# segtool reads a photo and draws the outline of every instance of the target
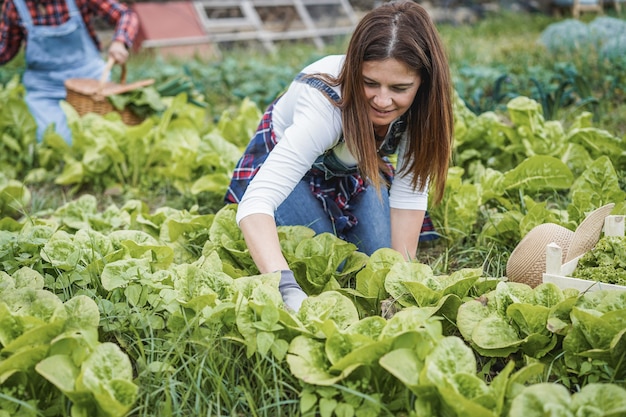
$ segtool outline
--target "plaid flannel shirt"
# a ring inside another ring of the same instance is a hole
[[[116,26],[112,40],[121,41],[130,49],[139,29],[139,23],[137,15],[126,5],[110,0],[75,0],[77,6],[80,11],[89,33],[97,48],[101,50],[101,44],[96,34],[92,20],[94,16],[102,17],[109,23]],[[0,65],[10,61],[19,51],[22,43],[26,43],[27,36],[26,31],[18,12],[12,0],[4,0],[0,20]],[[34,25],[57,26],[69,21],[69,12],[65,0],[24,0],[31,13]]]

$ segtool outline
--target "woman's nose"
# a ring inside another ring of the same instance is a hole
[[[374,98],[374,102],[377,107],[383,108],[390,105],[392,102],[391,95],[386,92],[382,91],[381,90]]]

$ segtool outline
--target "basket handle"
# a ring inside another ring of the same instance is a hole
[[[115,64],[115,59],[110,57],[107,62],[105,66],[102,74],[100,80],[99,89],[99,93],[103,93],[102,92],[112,69]],[[120,84],[126,84],[126,64],[120,64],[121,68]]]

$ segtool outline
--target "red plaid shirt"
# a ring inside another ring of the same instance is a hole
[[[102,48],[92,23],[93,16],[103,17],[109,23],[116,26],[113,37],[113,41],[122,41],[129,49],[137,34],[139,26],[137,15],[127,6],[112,0],[75,0],[77,6],[80,11],[87,28],[98,49]],[[0,25],[0,65],[8,62],[19,52],[22,42],[26,43],[26,30],[12,0],[5,0],[2,6]],[[65,0],[25,0],[35,25],[57,26],[69,20],[69,12]]]

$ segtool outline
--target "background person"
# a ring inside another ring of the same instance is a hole
[[[447,59],[437,31],[426,10],[411,1],[386,3],[365,15],[355,29],[345,55],[327,56],[303,69],[284,94],[268,107],[256,132],[235,169],[225,201],[239,204],[236,217],[254,261],[261,273],[281,271],[280,291],[287,306],[297,312],[306,295],[297,283],[281,251],[276,225],[303,225],[312,228],[316,233],[331,232],[355,244],[359,250],[369,255],[379,248],[390,247],[402,253],[408,261],[415,257],[428,202],[428,186],[432,185],[436,203],[442,199],[451,154],[453,133],[452,86]],[[396,173],[386,156],[398,154]]]
[[[37,138],[40,142],[44,131],[49,124],[54,123],[57,131],[67,142],[71,144],[71,132],[59,103],[66,95],[64,81],[70,78],[90,78],[99,79],[102,75],[105,65],[100,53],[101,45],[94,29],[92,18],[98,15],[116,27],[107,56],[120,64],[125,63],[129,54],[128,50],[136,36],[139,24],[137,16],[129,7],[114,0],[5,0],[2,7],[0,25],[0,65],[5,64],[16,56],[24,43],[26,67],[22,81],[26,90],[26,102],[38,125]]]

